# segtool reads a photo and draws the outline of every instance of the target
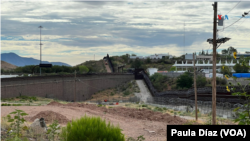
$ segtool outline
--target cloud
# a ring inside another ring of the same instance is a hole
[[[77,2],[10,2],[5,1],[1,3],[1,41],[1,52],[15,51],[22,55],[34,57],[39,56],[40,30],[38,26],[42,25],[44,27],[41,31],[44,57],[49,61],[62,61],[71,65],[78,64],[88,60],[96,53],[96,58],[100,59],[108,53],[112,56],[118,54],[133,53],[142,55],[155,53],[170,52],[170,54],[178,56],[186,52],[189,53],[203,49],[212,49],[205,39],[212,38],[213,28],[213,13],[212,2],[139,2],[135,1],[131,2],[87,2],[83,1]],[[219,37],[228,37],[232,38],[230,41],[220,46],[220,50],[229,46],[236,46],[239,50],[243,50],[250,46],[249,39],[249,18],[247,17],[232,26],[219,33]],[[238,2],[220,2],[218,5],[218,13],[225,14],[228,12],[229,20],[225,21],[225,27],[235,22],[244,12],[249,10],[247,6],[250,2],[242,2],[231,10]],[[220,30],[224,27],[218,27]]]
[[[99,6],[102,5],[110,3],[119,3],[117,4],[125,2],[127,0],[75,0],[73,1],[80,2],[81,2],[96,6],[99,5]]]

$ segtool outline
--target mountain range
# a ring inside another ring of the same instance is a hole
[[[34,59],[35,58],[30,58],[22,57],[14,53],[2,53],[1,56],[1,60],[14,65],[20,67],[28,65],[38,65],[40,64],[40,60]],[[63,66],[61,65],[65,66],[69,66],[71,65],[61,62],[54,62],[42,61],[42,64],[49,64]]]

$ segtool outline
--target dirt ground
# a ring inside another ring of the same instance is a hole
[[[35,118],[39,118],[41,116],[46,119],[51,121],[51,118],[59,120],[62,126],[65,126],[69,119],[70,120],[79,118],[84,115],[91,116],[99,116],[109,122],[115,125],[119,125],[123,131],[127,138],[130,137],[136,138],[141,135],[145,136],[145,141],[166,141],[166,125],[169,124],[173,125],[174,124],[182,124],[187,122],[187,120],[172,116],[168,114],[163,114],[159,112],[154,112],[150,110],[146,109],[139,109],[141,110],[136,109],[120,107],[111,108],[105,107],[98,107],[92,104],[85,104],[73,103],[63,104],[55,102],[51,102],[51,103],[45,106],[5,106],[1,107],[1,116],[5,116],[16,109],[24,110],[28,115],[25,119],[31,123]]]

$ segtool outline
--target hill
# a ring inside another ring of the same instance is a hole
[[[30,58],[22,57],[14,53],[2,53],[1,56],[1,60],[9,63],[19,67],[29,65],[36,65],[40,64],[40,60],[34,59],[35,58]],[[62,62],[54,62],[42,61],[42,63],[51,63],[52,65],[56,65],[63,66],[61,65],[67,66],[71,66],[67,64]]]
[[[94,72],[98,73],[103,72],[107,72],[106,68],[105,68],[103,60],[96,61],[90,60],[91,61],[87,61],[78,65],[75,66],[78,66],[83,65],[89,68],[90,72]]]
[[[149,68],[158,68],[159,71],[169,71],[172,66],[173,65],[175,60],[173,59],[161,59],[157,60],[153,60],[149,61],[145,60],[140,60],[141,64],[140,68],[146,69]],[[130,59],[129,58],[128,56],[124,55],[120,56],[111,56],[110,58],[113,64],[115,71],[115,72],[119,71],[117,69],[117,67],[122,65],[125,64],[125,66],[123,70],[125,70],[129,68],[131,68],[133,67],[132,63],[133,65],[134,60]]]
[[[1,69],[8,70],[16,69],[18,67],[16,66],[11,64],[4,61],[1,61]]]

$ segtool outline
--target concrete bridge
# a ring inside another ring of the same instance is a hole
[[[30,96],[35,96],[51,98],[55,98],[61,100],[71,101],[75,99],[78,101],[83,101],[91,98],[94,93],[110,88],[113,88],[121,84],[125,83],[129,81],[134,80],[134,74],[114,73],[102,73],[98,74],[77,74],[75,82],[75,75],[63,75],[47,76],[27,77],[5,78],[1,79],[1,99],[16,97],[21,95]]]

